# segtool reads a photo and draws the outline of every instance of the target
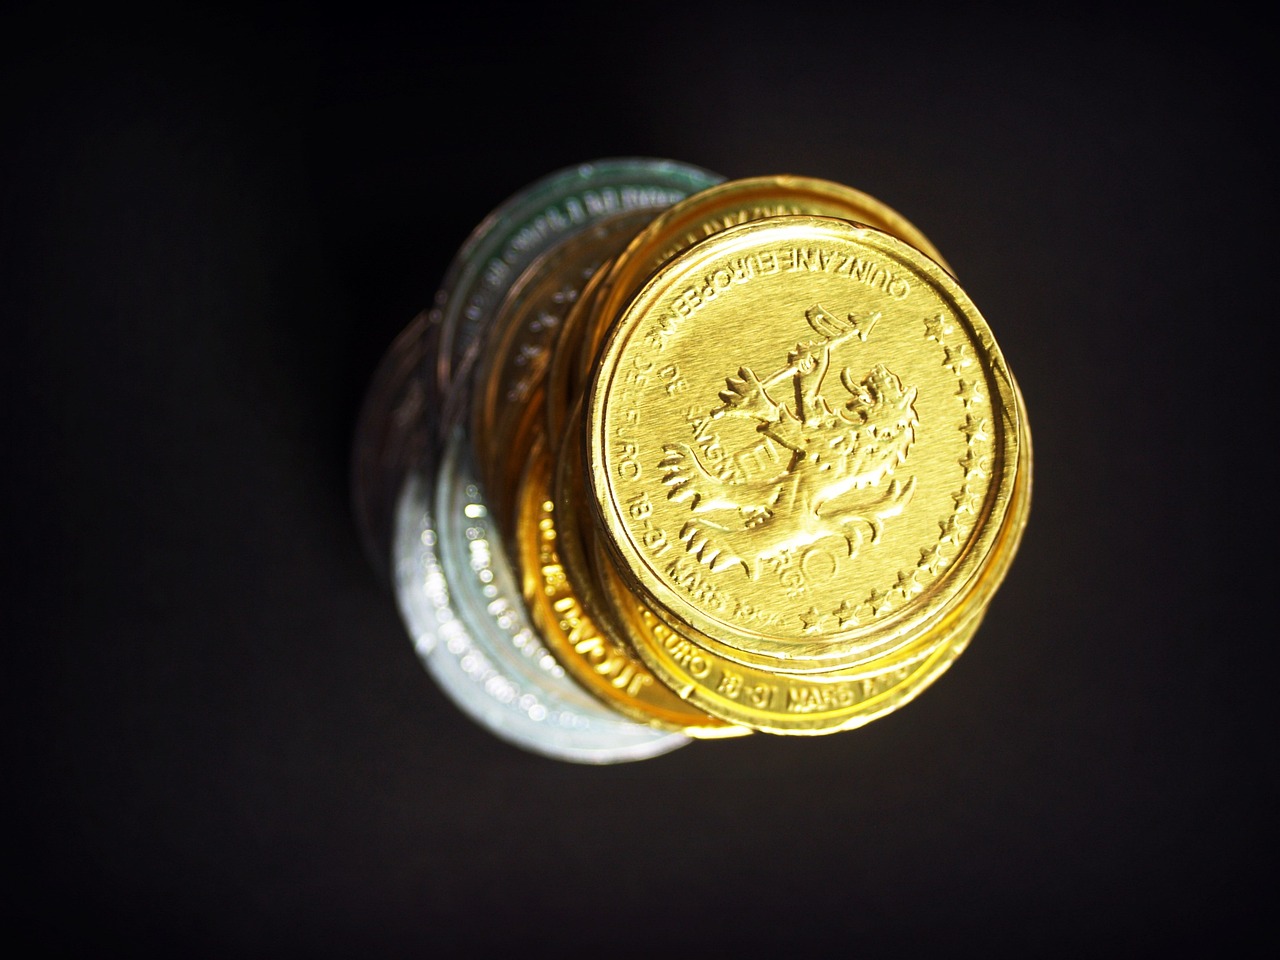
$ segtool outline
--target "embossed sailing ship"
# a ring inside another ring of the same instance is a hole
[[[763,380],[745,365],[726,380],[726,389],[719,393],[722,404],[708,411],[711,418],[736,417],[756,421],[756,431],[783,450],[781,471],[751,477],[710,469],[687,444],[666,444],[660,465],[670,501],[687,503],[691,514],[679,533],[687,551],[714,573],[740,567],[749,579],[758,580],[766,563],[785,568],[798,553],[830,537],[840,539],[849,558],[858,552],[869,531],[872,543],[879,540],[886,520],[902,512],[914,491],[915,477],[902,480],[892,475],[907,459],[919,420],[914,407],[916,387],[906,388],[884,363],[876,363],[858,380],[847,364],[840,368],[839,381],[846,393],[833,408],[823,392],[834,354],[846,343],[865,343],[881,314],[875,313],[858,322],[851,313],[842,321],[817,304],[806,312],[806,319],[820,339],[798,343],[788,356],[786,365]]]

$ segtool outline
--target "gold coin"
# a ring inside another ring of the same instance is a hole
[[[616,630],[589,611],[575,592],[575,582],[581,582],[581,574],[562,562],[560,545],[563,541],[556,523],[557,512],[552,495],[552,463],[540,436],[535,441],[520,492],[516,537],[526,604],[546,646],[574,680],[605,703],[633,720],[700,738],[720,738],[751,733],[749,729],[730,724],[694,707],[657,680],[629,646],[617,640]]]
[[[555,457],[552,498],[556,509],[559,556],[573,579],[577,596],[591,616],[607,626],[617,621],[606,598],[602,577],[603,572],[594,555],[594,544],[597,534],[594,511],[589,507],[584,479],[585,455],[580,429],[582,404],[578,402],[569,413],[563,446]],[[618,642],[628,644],[626,635],[617,635]]]
[[[914,247],[879,230],[832,218],[784,215],[749,222],[704,239],[666,263],[622,312],[606,340],[590,388],[587,412],[589,477],[594,507],[625,581],[673,623],[686,623],[724,658],[766,670],[823,673],[873,661],[915,640],[975,588],[996,545],[1011,505],[1023,429],[1017,392],[986,322],[949,273]]]
[[[593,309],[597,318],[582,344],[580,363],[589,369],[610,322],[656,269],[694,244],[732,226],[772,216],[805,215],[838,217],[877,228],[914,246],[952,273],[949,266],[926,236],[900,213],[868,194],[845,185],[820,178],[789,175],[775,175],[732,180],[708,187],[662,211],[611,261],[604,273]]]

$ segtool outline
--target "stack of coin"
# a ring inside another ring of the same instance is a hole
[[[434,306],[402,333],[381,367],[362,414],[355,457],[357,512],[374,559],[390,558],[402,615],[428,668],[457,705],[494,733],[532,752],[578,762],[609,763],[654,756],[695,741],[760,733],[818,735],[851,729],[902,706],[941,674],[971,640],[1018,547],[1031,501],[1031,445],[1022,398],[990,330],[935,247],[902,215],[858,190],[822,179],[780,175],[731,180],[675,161],[621,158],[561,170],[521,191],[483,220],[451,264]]]

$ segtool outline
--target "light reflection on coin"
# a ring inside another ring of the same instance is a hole
[[[784,735],[822,735],[855,729],[911,701],[948,668],[968,644],[985,616],[986,607],[976,604],[938,628],[916,636],[911,643],[891,655],[850,668],[820,673],[795,674],[751,667],[724,658],[706,646],[684,626],[661,617],[624,583],[607,557],[608,551],[602,538],[597,541],[598,564],[603,576],[603,592],[617,617],[630,625],[636,652],[657,677],[693,705],[729,722],[765,733]]]
[[[553,457],[558,457],[566,435],[570,413],[578,403],[588,381],[587,372],[580,359],[583,341],[595,320],[598,302],[611,260],[606,262],[585,285],[567,316],[554,346],[545,380],[545,394],[543,400],[546,441]]]
[[[1016,476],[1006,517],[992,545],[988,561],[955,602],[939,609],[938,615],[905,639],[897,647],[910,647],[924,634],[938,635],[958,628],[957,624],[970,622],[976,610],[984,612],[1007,573],[1017,553],[1026,526],[1033,488],[1031,435],[1024,410],[1022,417]],[[816,671],[809,669],[794,669],[794,664],[747,660],[737,651],[725,664],[732,671],[746,664],[764,664],[764,672],[790,676],[798,681],[859,667],[867,663],[883,662],[901,654],[895,647],[885,647],[852,662],[841,671]],[[647,623],[657,624],[698,648],[699,653],[720,650],[720,644],[656,606],[644,607]],[[597,536],[593,570],[609,572],[613,565],[613,559],[604,537]],[[616,577],[607,590],[602,589],[600,580],[592,580],[595,601],[607,594],[616,608],[621,601]],[[643,607],[646,597],[632,587],[627,595]],[[671,674],[663,672],[667,681],[683,686],[686,682]],[[579,488],[568,496],[580,500],[586,494]],[[576,437],[581,431],[573,430],[569,436]]]
[[[925,255],[950,273],[954,273],[927,237],[906,218],[877,199],[849,186],[820,178],[780,175],[730,180],[708,188],[662,211],[612,260],[599,285],[592,322],[587,325],[580,349],[580,366],[589,370],[611,325],[653,272],[696,244],[724,230],[767,217],[805,215],[840,218],[872,227],[900,239]]]
[[[429,465],[405,477],[394,546],[400,609],[431,672],[461,708],[501,736],[537,752],[585,762],[618,762],[667,752],[689,742],[685,736],[636,723],[602,705],[567,678],[528,624],[521,596],[507,568],[506,545],[487,528],[488,512],[472,469],[465,427],[475,396],[474,369],[479,348],[497,320],[497,309],[531,265],[568,239],[602,221],[634,211],[653,212],[723,178],[698,168],[673,161],[627,158],[580,165],[548,176],[510,198],[475,229],[451,264],[425,325],[436,341],[398,341],[400,354],[414,352],[423,362],[415,379],[404,364],[389,364],[403,380],[426,391],[425,408],[435,409],[437,426],[428,440],[428,454],[446,445],[440,478]]]
[[[559,759],[583,763],[604,764],[640,760],[667,753],[691,742],[685,737],[634,723],[585,700],[580,691],[567,689],[548,674],[531,682],[527,662],[507,637],[494,636],[481,622],[478,630],[459,605],[460,593],[476,588],[447,577],[440,532],[431,505],[431,481],[419,473],[408,478],[398,507],[395,544],[399,607],[420,658],[440,688],[465,714],[499,738],[532,752]]]
[[[967,646],[987,611],[980,608],[946,630],[917,643],[897,657],[856,670],[822,674],[790,675],[743,667],[698,647],[640,603],[625,586],[617,584],[619,609],[631,616],[638,642],[637,648],[654,672],[693,704],[727,720],[764,732],[782,735],[821,735],[852,730],[903,706],[935,681]]]

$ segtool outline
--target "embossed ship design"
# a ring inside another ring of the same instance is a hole
[[[880,362],[858,380],[847,365],[842,367],[838,378],[845,392],[834,410],[822,392],[835,352],[847,343],[864,344],[881,315],[877,312],[857,322],[852,314],[842,321],[817,304],[806,312],[806,320],[821,339],[796,344],[785,366],[763,380],[745,366],[726,380],[727,388],[718,394],[723,403],[709,411],[710,418],[737,417],[756,421],[756,430],[782,448],[784,469],[751,477],[733,469],[709,468],[688,444],[667,444],[660,465],[670,501],[688,503],[691,516],[679,533],[687,551],[714,573],[740,567],[749,578],[757,581],[766,562],[776,569],[788,568],[805,550],[831,537],[841,539],[846,556],[855,556],[869,531],[872,544],[879,540],[886,520],[902,512],[914,491],[915,477],[903,481],[892,474],[906,461],[918,425],[915,387],[904,389],[900,379]]]

